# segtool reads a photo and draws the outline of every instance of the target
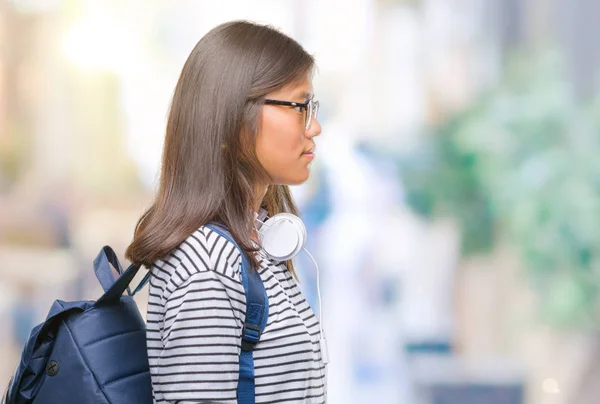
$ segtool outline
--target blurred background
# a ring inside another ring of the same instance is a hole
[[[4,390],[31,328],[43,320],[53,300],[96,299],[102,292],[92,272],[92,261],[103,245],[110,244],[122,258],[138,217],[150,203],[156,184],[167,110],[180,69],[197,40],[218,23],[241,18],[272,24],[297,39],[315,56],[320,70],[314,80],[323,132],[317,140],[317,156],[309,182],[293,189],[309,232],[308,248],[320,264],[325,328],[330,346],[329,403],[494,404],[589,404],[600,402],[600,233],[598,229],[600,206],[600,102],[597,73],[600,66],[600,2],[593,0],[239,0],[0,0],[0,324],[0,390]],[[316,272],[304,254],[297,262],[304,292],[317,313]],[[147,290],[135,297],[144,314]]]

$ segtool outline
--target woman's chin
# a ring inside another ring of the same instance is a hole
[[[296,175],[278,179],[277,183],[281,185],[288,185],[292,186],[296,185],[300,185],[307,181],[310,175],[310,171],[307,167],[303,172],[300,172],[296,174]]]

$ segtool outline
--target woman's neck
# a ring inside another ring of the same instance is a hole
[[[253,212],[259,213],[264,197],[265,196],[268,189],[268,186],[264,185],[257,185],[255,188],[255,198],[253,204]]]

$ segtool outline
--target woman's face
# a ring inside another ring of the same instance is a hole
[[[308,129],[305,128],[305,122],[306,110],[296,107],[277,105],[263,105],[262,110],[261,123],[256,142],[256,152],[259,161],[272,180],[271,184],[286,185],[296,185],[305,182],[309,176],[309,165],[315,156],[314,151],[315,147],[314,138],[320,134],[321,127],[317,119],[313,117]],[[288,86],[267,95],[266,99],[304,103],[312,97],[312,80],[308,78],[301,82]]]

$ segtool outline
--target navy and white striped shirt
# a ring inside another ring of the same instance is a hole
[[[228,240],[206,227],[201,227],[185,240],[167,259],[158,261],[152,266],[147,317],[147,343],[155,404],[179,403],[237,403],[236,396],[241,346],[241,331],[245,316],[245,295],[241,280],[241,256],[239,250]],[[324,403],[324,366],[319,348],[319,322],[303,296],[299,287],[284,263],[278,263],[258,254],[259,272],[268,296],[269,314],[267,325],[254,351],[256,386],[256,403]]]

